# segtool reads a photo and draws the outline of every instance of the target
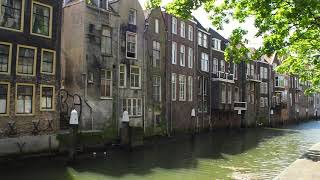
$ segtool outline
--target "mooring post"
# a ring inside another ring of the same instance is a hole
[[[77,142],[78,126],[79,122],[78,121],[78,113],[74,108],[71,112],[70,120],[69,123],[71,127],[70,132],[71,130],[70,135],[71,136],[70,139],[71,141],[69,151],[69,159],[70,161],[74,161],[76,156],[76,146]]]

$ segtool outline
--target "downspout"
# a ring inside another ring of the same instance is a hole
[[[271,103],[272,98],[271,93],[272,95],[271,90],[271,84],[272,86],[271,79],[271,68],[269,64],[268,73],[268,96],[269,100],[268,101],[269,105],[268,112],[268,122],[270,127],[271,125],[271,105],[272,101]]]
[[[209,109],[210,107],[209,112],[209,127],[211,132],[212,128],[212,123],[211,119],[212,113],[211,115],[212,111],[212,93],[211,89],[212,85],[211,81],[212,77],[212,73],[213,69],[211,68],[213,64],[212,49],[211,50],[212,44],[211,46],[212,38],[210,33],[209,43],[208,42],[209,46],[210,55],[209,62]],[[210,63],[211,61],[211,65]]]
[[[120,120],[119,116],[120,112],[120,87],[119,89],[120,81],[119,73],[120,59],[120,24],[119,24],[117,32],[117,59],[116,57],[117,61],[117,66],[116,71],[117,73],[116,77],[118,81],[117,86],[117,93],[118,95],[116,99],[116,126],[118,133],[119,136],[120,130],[119,132],[120,127],[119,122],[120,124],[119,118]],[[126,67],[125,70],[127,71]],[[125,76],[127,73],[126,71]],[[125,78],[127,78],[126,76]]]
[[[145,65],[145,59],[146,53],[145,55],[146,43],[146,35],[145,35],[147,28],[146,23],[145,21],[145,25],[143,35],[143,63],[142,67],[144,74],[142,77],[143,81],[142,80],[143,84],[143,91],[141,92],[145,92],[143,94],[143,110],[144,108],[143,113],[143,128],[145,134],[146,131],[145,121],[146,113],[146,104],[145,99],[147,92],[145,77],[146,77],[146,70],[144,69]]]

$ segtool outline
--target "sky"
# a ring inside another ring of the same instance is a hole
[[[257,48],[261,46],[262,42],[262,38],[261,37],[257,38],[254,35],[256,34],[257,30],[254,26],[254,20],[251,18],[244,23],[240,24],[237,22],[231,20],[229,24],[225,24],[223,30],[217,30],[220,34],[226,38],[230,38],[229,37],[232,32],[232,30],[238,27],[241,27],[249,31],[246,37],[249,41],[248,46]],[[199,9],[193,12],[193,14],[204,27],[211,27],[211,28],[216,30],[216,28],[212,26],[210,21],[206,15],[206,13],[203,8],[199,8]],[[139,0],[139,1],[143,7],[147,1],[148,0]],[[162,0],[164,4],[169,2],[173,0]]]

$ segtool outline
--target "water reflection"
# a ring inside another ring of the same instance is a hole
[[[169,142],[160,141],[156,144],[130,153],[123,151],[110,151],[107,159],[101,154],[94,158],[86,156],[78,158],[78,163],[70,167],[63,167],[65,163],[63,159],[54,159],[49,161],[42,158],[29,160],[24,162],[10,163],[1,167],[0,179],[59,179],[63,180],[68,179],[74,179],[78,180],[87,179],[152,179],[181,179],[185,180],[190,179],[232,179],[240,177],[251,179],[271,179],[275,176],[296,159],[310,146],[320,141],[320,126],[319,122],[310,122],[299,125],[287,127],[284,129],[251,129],[240,131],[220,131],[208,134],[204,134],[197,136],[193,139],[189,137],[172,138]]]

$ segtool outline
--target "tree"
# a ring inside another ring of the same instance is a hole
[[[186,19],[191,17],[191,11],[203,6],[214,26],[219,29],[223,29],[223,24],[228,23],[230,19],[243,22],[250,17],[254,17],[254,25],[258,30],[257,37],[263,37],[263,45],[254,53],[253,58],[257,59],[263,55],[271,55],[276,52],[279,56],[284,57],[282,63],[277,69],[278,72],[292,75],[296,75],[300,77],[302,81],[309,81],[312,85],[308,92],[316,91],[320,93],[320,4],[319,0],[174,0],[165,6],[167,12]],[[247,55],[249,51],[246,46],[244,35],[248,32],[244,29],[236,28],[229,39],[230,43],[225,52],[226,59],[231,59],[238,63],[248,59]],[[150,3],[151,7],[160,6],[162,0],[148,0],[155,3]]]

